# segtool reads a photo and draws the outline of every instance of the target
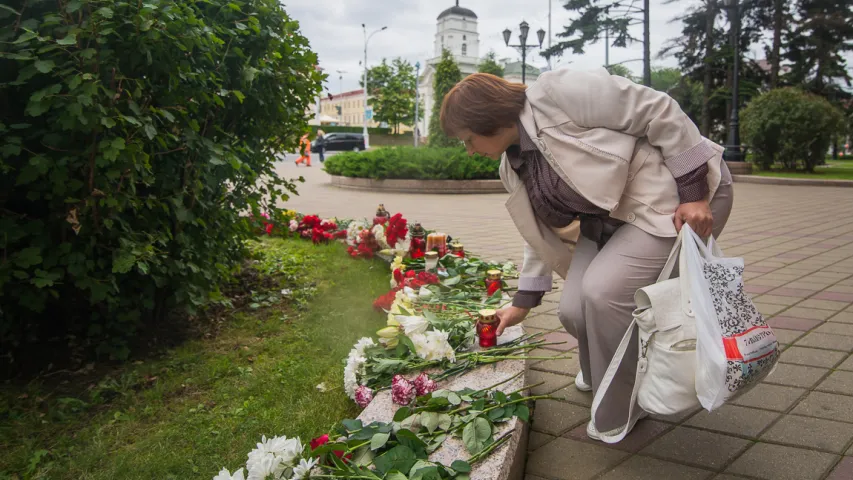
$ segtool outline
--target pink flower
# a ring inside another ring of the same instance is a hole
[[[392,401],[399,405],[408,405],[415,399],[416,392],[413,384],[400,375],[396,375],[392,381]]]
[[[291,219],[289,223],[289,228],[291,232],[295,232],[298,228],[299,227],[299,223],[294,219]]]
[[[362,408],[366,408],[373,399],[374,392],[368,387],[364,385],[360,385],[355,392],[355,400],[358,405]]]
[[[429,376],[425,373],[421,373],[414,381],[414,386],[415,386],[417,395],[420,396],[426,395],[433,392],[437,390],[437,386],[436,382],[429,378]]]

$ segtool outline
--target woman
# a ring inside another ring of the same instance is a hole
[[[565,329],[578,340],[581,369],[574,382],[579,390],[596,392],[613,355],[632,319],[634,291],[657,281],[680,229],[686,222],[701,236],[719,236],[729,216],[733,199],[731,176],[721,158],[722,148],[701,136],[694,124],[671,97],[600,69],[591,73],[562,70],[545,73],[529,88],[484,73],[465,78],[444,97],[440,123],[446,135],[461,138],[468,151],[501,160],[500,177],[511,196],[505,205],[525,242],[523,267],[520,273],[519,290],[511,305],[499,311],[499,331],[521,322],[551,288],[553,271],[566,280],[557,314]],[[636,366],[624,361],[604,400],[586,428],[589,437],[599,440],[599,432],[615,433],[634,424],[644,412],[627,419]],[[579,225],[580,235],[573,250],[565,237],[566,227]],[[626,358],[637,358],[636,342]]]
[[[324,163],[325,158],[324,157],[324,153],[325,147],[324,138],[325,132],[321,129],[317,131],[317,135],[314,141],[317,146],[317,150],[319,157],[320,163]]]

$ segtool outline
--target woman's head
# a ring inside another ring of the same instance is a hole
[[[441,127],[445,134],[463,140],[470,155],[476,153],[497,159],[513,143],[517,140],[517,122],[526,100],[526,85],[512,83],[490,74],[479,73],[468,76],[451,89],[443,100],[440,116]]]

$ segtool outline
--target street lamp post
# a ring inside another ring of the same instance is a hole
[[[414,147],[418,147],[419,143],[418,121],[419,109],[419,72],[420,64],[418,60],[415,65],[416,70],[415,83],[415,90],[416,96],[415,100],[415,104],[414,123],[413,121],[414,129],[413,133],[414,141]]]
[[[546,31],[540,28],[537,33],[539,43],[538,47],[535,45],[527,45],[527,39],[529,31],[529,24],[523,20],[519,26],[520,32],[519,38],[520,44],[511,46],[509,42],[512,32],[509,28],[503,31],[503,35],[506,45],[518,49],[522,55],[522,83],[526,85],[526,63],[527,51],[528,49],[541,48],[543,43]]]
[[[733,51],[732,92],[732,105],[729,129],[726,149],[724,153],[724,160],[729,161],[740,162],[744,161],[740,142],[739,129],[739,65],[740,61],[739,42],[740,19],[739,0],[724,0],[725,5],[731,24],[731,42]]]
[[[367,124],[368,93],[367,72],[368,74],[367,59],[367,53],[368,43],[371,37],[377,33],[386,30],[388,26],[384,26],[368,35],[365,24],[362,24],[365,39],[364,44],[364,81],[363,79],[364,90],[363,103],[364,103],[363,126],[364,148],[369,149],[369,136]]]

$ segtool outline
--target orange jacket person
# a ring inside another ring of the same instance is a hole
[[[309,139],[309,134],[306,134],[301,137],[300,142],[300,148],[302,155],[294,162],[297,166],[301,163],[305,162],[306,166],[309,167],[311,166],[311,143]]]

